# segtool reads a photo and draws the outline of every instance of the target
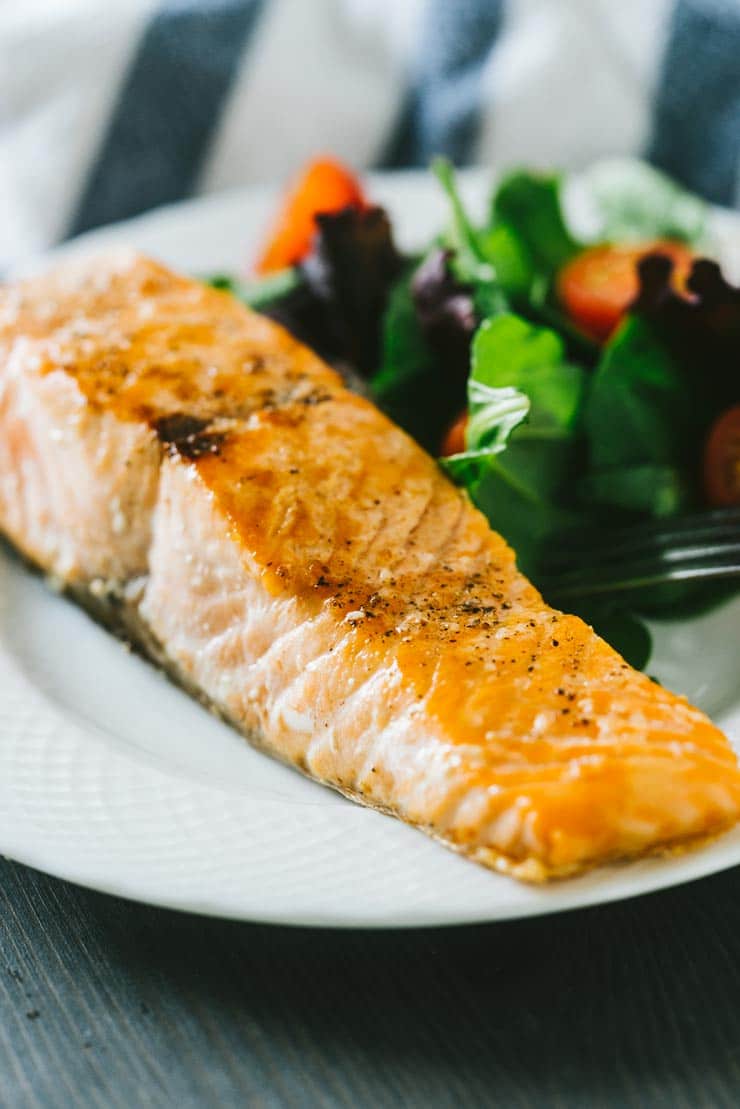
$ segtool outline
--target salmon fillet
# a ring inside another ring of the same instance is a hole
[[[717,834],[739,818],[740,774],[728,741],[700,711],[632,669],[580,619],[552,610],[515,567],[514,553],[412,440],[281,328],[220,293],[125,250],[73,264],[0,291],[0,528],[26,557],[126,635],[263,750],[364,804],[399,817],[474,860],[527,881],[566,875],[606,861],[679,848]]]

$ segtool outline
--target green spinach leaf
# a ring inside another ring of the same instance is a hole
[[[587,503],[655,516],[667,515],[689,505],[691,500],[691,482],[688,476],[687,444],[696,438],[694,405],[682,370],[650,324],[635,316],[629,316],[607,345],[591,381],[584,414],[584,428],[587,440],[589,470],[580,485],[581,498]]]
[[[444,432],[464,403],[465,382],[446,372],[447,368],[435,355],[426,338],[418,317],[412,287],[417,266],[411,266],[392,288],[383,322],[381,367],[371,381],[371,393],[378,406],[413,436],[430,452],[436,454]]]
[[[466,438],[467,451],[443,462],[455,480],[467,486],[473,500],[516,550],[520,568],[532,572],[542,543],[554,532],[574,525],[577,515],[560,496],[575,450],[584,385],[584,371],[565,361],[563,343],[556,333],[532,325],[513,314],[503,314],[483,322],[473,341],[471,378],[468,389],[470,418]]]
[[[521,170],[507,175],[500,183],[493,196],[491,211],[491,223],[494,227],[504,223],[515,236],[526,251],[534,268],[548,283],[553,274],[584,247],[567,228],[561,202],[562,176],[555,174],[538,174]]]

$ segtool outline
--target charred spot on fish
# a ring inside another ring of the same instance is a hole
[[[175,453],[189,460],[194,460],[209,454],[217,454],[225,438],[223,433],[208,432],[208,420],[185,414],[175,414],[157,420],[154,425],[157,436],[167,446],[170,453]]]
[[[298,402],[306,406],[315,406],[329,401],[333,399],[332,394],[325,391],[315,390],[302,397],[300,397]]]
[[[183,413],[177,413],[159,419],[155,422],[154,427],[158,437],[163,443],[176,445],[200,434],[208,427],[208,420]]]
[[[195,460],[205,455],[218,455],[225,438],[224,433],[211,432],[193,436],[181,443],[173,444],[172,449],[176,450],[178,454],[190,460]]]
[[[479,613],[489,614],[495,611],[495,606],[490,604],[478,603],[473,600],[465,600],[460,605],[460,610],[464,613],[468,613],[472,614]]]
[[[274,388],[268,386],[259,391],[257,395],[257,409],[271,411],[279,406],[279,398]]]

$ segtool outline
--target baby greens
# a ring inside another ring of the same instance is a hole
[[[655,253],[640,262],[639,293],[621,324],[601,346],[577,327],[561,305],[556,282],[563,267],[594,243],[680,239],[696,251],[706,238],[706,206],[660,173],[637,161],[614,160],[596,166],[574,183],[557,174],[516,170],[499,180],[482,226],[471,220],[459,195],[452,166],[440,159],[432,167],[449,202],[449,222],[422,256],[402,259],[393,244],[389,221],[380,209],[320,216],[313,251],[296,269],[255,284],[217,282],[279,320],[330,359],[366,376],[375,401],[432,453],[438,453],[446,428],[467,408],[466,448],[441,463],[516,550],[519,566],[537,582],[546,549],[571,531],[611,526],[700,507],[699,458],[710,421],[740,398],[740,291],[727,283],[714,262],[697,261],[688,280],[689,297],[676,291],[670,259]],[[629,611],[617,596],[581,608],[581,614],[639,667],[648,662],[651,640],[638,614],[642,609],[666,615],[700,597],[690,586],[631,597]],[[574,187],[584,216],[576,225],[571,216]]]
[[[467,451],[444,461],[453,478],[466,486],[476,504],[490,517],[515,548],[521,568],[530,573],[536,569],[539,546],[554,530],[574,522],[572,513],[563,505],[560,491],[570,466],[584,383],[583,369],[564,361],[564,344],[555,332],[529,324],[514,314],[506,313],[484,321],[474,337],[468,395],[470,417],[467,430]]]
[[[381,366],[371,382],[374,399],[393,419],[408,431],[429,451],[436,454],[443,434],[450,421],[450,414],[459,410],[465,404],[467,373],[467,353],[470,337],[467,331],[463,332],[462,340],[464,363],[459,372],[451,372],[440,352],[433,348],[418,314],[413,289],[413,280],[419,269],[413,262],[392,289],[383,322]]]
[[[616,158],[599,162],[583,175],[580,184],[582,193],[591,210],[591,238],[616,242],[665,238],[681,240],[696,246],[701,243],[706,233],[707,209],[703,201],[684,190],[663,173],[637,160]]]
[[[569,531],[673,513],[697,503],[697,454],[706,431],[709,409],[696,386],[696,371],[665,337],[665,319],[683,299],[646,281],[637,306],[602,349],[574,329],[559,305],[553,284],[560,268],[588,245],[582,232],[568,226],[562,176],[518,171],[504,177],[493,195],[487,224],[476,228],[464,210],[450,166],[443,162],[434,168],[450,201],[450,228],[441,238],[448,273],[457,279],[456,291],[475,311],[477,327],[471,343],[466,450],[441,462],[515,549],[519,564],[536,582],[544,550]],[[654,170],[636,163],[620,163],[613,177],[594,171],[580,187],[591,191],[591,217],[599,237],[653,239],[669,235],[696,244],[705,231],[705,207]],[[646,664],[651,646],[645,625],[617,599],[583,606],[583,614],[637,666]],[[417,346],[413,379],[419,406],[408,426],[413,429],[430,391],[440,388],[434,336],[427,331],[427,368]],[[394,357],[394,320],[388,312],[384,368],[374,387],[381,405],[392,392],[394,382],[410,380],[401,358]],[[660,610],[660,596],[653,594],[649,607]],[[413,317],[408,315],[403,326],[413,332]],[[676,598],[666,593],[666,611]]]

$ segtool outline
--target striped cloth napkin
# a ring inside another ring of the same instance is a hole
[[[642,154],[715,203],[740,204],[740,0],[409,0],[105,0],[25,0],[0,5],[0,271],[24,256],[81,231],[198,193],[283,177],[316,152],[333,152],[358,168],[424,165],[434,153],[445,153],[459,163],[560,165],[575,169],[604,154]]]

